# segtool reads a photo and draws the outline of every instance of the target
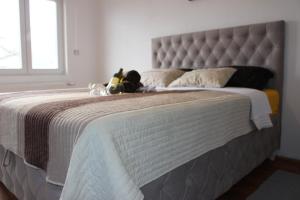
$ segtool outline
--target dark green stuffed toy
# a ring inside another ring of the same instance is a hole
[[[140,74],[136,71],[134,70],[130,70],[132,71],[129,71],[122,76],[124,76],[121,82],[115,87],[114,88],[110,88],[110,93],[112,94],[116,94],[122,92],[128,93],[132,93],[136,92],[139,88],[143,86],[142,82],[141,84],[140,82],[141,78]],[[108,84],[104,84],[106,88],[107,85]]]

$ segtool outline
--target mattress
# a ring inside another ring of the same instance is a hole
[[[173,200],[182,199],[185,195],[187,200],[209,200],[214,199],[228,190],[229,188],[252,170],[279,148],[280,134],[278,128],[277,117],[273,116],[273,120],[274,127],[260,131],[254,131],[251,133],[237,138],[225,145],[216,149],[212,150],[201,156],[167,173],[141,188],[146,200]],[[62,186],[57,186],[46,182],[46,173],[42,170],[32,168],[25,164],[21,158],[10,152],[9,161],[9,165],[5,166],[1,165],[0,170],[0,179],[6,186],[13,193],[21,200],[58,200],[62,190]],[[0,144],[0,160],[3,160],[5,153],[5,149]]]
[[[140,188],[176,168],[214,149],[222,146],[238,137],[249,133],[254,127],[250,120],[250,100],[246,96],[219,91],[187,91],[175,92],[169,91],[157,93],[137,94],[128,94],[105,97],[89,97],[87,91],[65,91],[37,92],[17,93],[0,96],[1,124],[1,142],[4,147],[23,159],[28,166],[36,167],[46,171],[47,181],[59,185],[64,185],[62,199],[144,199]],[[101,171],[101,175],[97,176],[93,171]],[[9,153],[3,156],[7,159]]]
[[[241,136],[231,141],[223,146],[210,151],[207,153],[185,164],[160,177],[154,181],[142,187],[141,189],[145,197],[144,200],[213,200],[218,198],[265,160],[268,158],[273,156],[275,151],[279,149],[280,143],[280,132],[279,125],[277,121],[277,116],[273,116],[273,121],[274,127],[258,131],[256,130],[247,135]]]

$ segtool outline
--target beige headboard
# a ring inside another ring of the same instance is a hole
[[[275,21],[277,22],[272,22],[220,29],[168,36],[152,39],[152,60],[154,68],[192,68],[215,67],[235,65],[252,66],[260,66],[271,69],[275,75],[269,86],[270,88],[274,88],[281,92],[282,90],[282,85],[284,58],[284,21]]]

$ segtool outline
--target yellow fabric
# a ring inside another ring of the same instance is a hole
[[[277,90],[271,89],[265,89],[264,91],[266,94],[269,100],[272,111],[272,114],[277,114],[279,110],[279,100],[280,102],[279,92]]]

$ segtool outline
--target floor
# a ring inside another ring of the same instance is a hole
[[[287,158],[278,157],[273,161],[267,160],[248,175],[235,185],[226,193],[217,200],[243,200],[245,199],[252,193],[269,177],[277,170],[281,170],[286,171],[293,173],[300,174],[300,161],[296,160],[287,159]]]
[[[9,192],[1,182],[0,183],[0,200],[17,200],[14,196],[14,195]]]
[[[294,173],[300,174],[300,161],[288,159],[280,157],[278,157],[273,161],[267,160],[247,176],[231,188],[229,191],[216,200],[244,200],[259,187],[262,182],[263,182],[269,177],[277,170],[282,170]],[[0,200],[16,200],[16,198],[11,194],[8,191],[0,181]]]

